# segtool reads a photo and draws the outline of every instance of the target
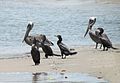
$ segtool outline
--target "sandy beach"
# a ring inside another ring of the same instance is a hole
[[[37,66],[34,66],[34,64],[30,55],[29,53],[27,56],[27,57],[16,58],[6,59],[1,59],[0,62],[0,72],[33,72],[31,73],[38,72],[72,72],[87,73],[92,75],[95,76],[104,78],[104,79],[109,81],[111,83],[120,83],[119,76],[120,78],[120,50],[115,50],[111,49],[108,51],[102,51],[99,49],[94,49],[94,46],[80,46],[75,48],[75,50],[79,53],[77,54],[72,56],[68,56],[67,59],[61,59],[61,57],[55,57],[57,56],[50,57],[47,59],[44,58],[44,53],[41,53],[41,64]],[[120,48],[120,46],[117,45],[118,48]],[[56,52],[54,53],[58,53],[60,52]]]

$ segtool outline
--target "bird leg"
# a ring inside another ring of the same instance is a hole
[[[39,65],[41,63],[35,63],[35,65]]]
[[[66,58],[66,54],[64,58],[65,60]]]
[[[62,54],[62,59],[66,59],[66,54],[64,57],[64,54]]]
[[[63,60],[64,58],[63,57],[63,53],[61,53],[62,57]]]
[[[48,54],[45,54],[45,57],[48,58]]]
[[[105,51],[105,46],[103,44],[103,51]]]
[[[106,51],[108,51],[108,48],[106,48]]]
[[[98,45],[98,43],[96,43],[96,45],[95,49],[97,49]]]
[[[100,46],[100,50],[102,47],[102,43]]]

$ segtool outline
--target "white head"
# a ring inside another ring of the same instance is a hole
[[[27,29],[31,30],[33,28],[34,24],[32,21],[29,21],[27,27]]]
[[[91,17],[88,19],[94,20],[97,18],[95,17]]]
[[[31,21],[29,21],[28,24],[32,25],[34,23]]]
[[[96,17],[90,17],[89,20],[89,24],[88,25],[89,29],[91,29],[93,25],[94,25],[96,21]]]
[[[90,17],[89,20],[88,26],[85,34],[84,37],[87,35],[88,31],[92,29],[92,27],[95,23],[96,21],[96,17]]]

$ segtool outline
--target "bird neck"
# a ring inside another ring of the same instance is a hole
[[[57,40],[57,44],[61,43],[62,42],[62,38],[59,38],[58,42]]]
[[[100,31],[99,35],[102,36],[103,32],[104,31]]]
[[[103,34],[103,31],[102,31],[98,34],[101,35]]]
[[[101,31],[99,33],[100,37],[104,32],[104,29],[102,28],[97,28]]]
[[[102,34],[103,33],[99,33],[100,37]]]
[[[92,26],[93,25],[89,26],[89,31],[92,31]]]

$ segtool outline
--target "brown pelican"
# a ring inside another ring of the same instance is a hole
[[[117,49],[119,48],[114,48],[112,45],[112,43],[106,34],[103,34],[104,30],[103,28],[96,28],[99,30],[99,34],[98,35],[103,46],[103,51],[107,50],[106,51],[109,49],[107,48]],[[105,48],[106,48],[106,49],[105,50]]]
[[[61,35],[57,35],[56,38],[57,36],[59,40],[57,42],[58,47],[60,48],[62,58],[63,60],[63,55],[65,55],[64,59],[65,57],[66,59],[66,56],[70,55],[77,54],[77,52],[70,52],[70,51],[65,44],[62,43],[62,39]]]
[[[32,47],[31,51],[31,55],[33,60],[35,64],[35,65],[39,65],[40,63],[40,54],[39,50],[36,45],[37,43],[36,39],[34,38]]]
[[[92,40],[96,43],[96,47],[95,48],[97,49],[98,44],[101,44],[100,49],[102,46],[102,44],[97,34],[99,33],[96,31],[95,30],[95,34],[92,30],[92,27],[95,23],[96,22],[96,18],[94,17],[90,17],[88,25],[88,27],[84,36],[85,37],[89,31],[89,35]]]
[[[29,22],[28,26],[27,24],[27,29],[24,37],[23,42],[25,41],[28,45],[32,46],[34,38],[35,37],[36,40],[40,42],[42,41],[43,37],[43,35],[42,34],[34,36],[30,36],[29,35],[29,34],[32,29],[34,25],[32,22]],[[47,45],[51,46],[52,44],[53,46],[53,43],[47,39],[46,39],[44,43]],[[39,43],[37,46],[37,47],[41,47]]]

